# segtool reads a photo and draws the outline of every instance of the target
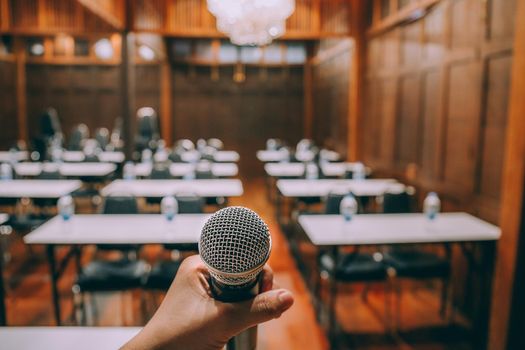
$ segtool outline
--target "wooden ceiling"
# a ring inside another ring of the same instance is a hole
[[[223,35],[216,30],[215,19],[207,9],[206,0],[35,0],[0,0],[0,33],[27,35],[44,35],[56,33],[85,34],[128,30],[139,32],[151,32],[174,37],[202,37],[219,38]],[[317,39],[327,37],[346,36],[350,34],[350,0],[296,0],[296,10],[287,22],[286,39]]]

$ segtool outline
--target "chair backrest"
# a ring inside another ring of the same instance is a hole
[[[85,155],[84,162],[93,163],[100,162],[100,161],[99,157],[95,154],[87,154],[89,155]]]
[[[60,173],[59,170],[43,170],[36,178],[40,180],[58,180],[62,178]]]
[[[204,199],[196,195],[177,195],[176,197],[178,204],[178,209],[179,213],[184,214],[194,214],[203,213],[204,207]]]
[[[69,140],[68,149],[74,151],[78,151],[82,149],[82,145],[83,141],[87,139],[89,136],[89,131],[88,127],[84,124],[78,124],[80,125],[76,125],[73,129]]]
[[[220,150],[224,148],[224,144],[220,139],[216,138],[211,138],[207,140],[207,145],[214,148],[218,150]]]
[[[340,212],[340,204],[345,195],[346,194],[340,193],[331,192],[326,196],[325,203],[325,214],[339,214]]]
[[[103,214],[136,214],[139,212],[137,202],[135,197],[131,196],[125,196],[122,195],[118,196],[110,196],[106,197],[104,203],[102,211]]]
[[[102,150],[105,150],[107,146],[109,143],[109,130],[106,128],[100,128],[96,130],[95,134],[95,138],[99,145]]]
[[[213,174],[211,169],[202,170],[200,169],[196,169],[195,174],[195,178],[198,179],[211,179],[215,178]]]
[[[399,193],[385,193],[383,197],[383,213],[391,213],[393,214],[398,213],[408,213],[412,212],[412,197],[405,191]]]
[[[40,121],[40,129],[41,134],[47,137],[51,137],[57,134],[61,133],[61,127],[60,123],[56,109],[50,107],[45,110],[41,116]]]
[[[172,177],[170,171],[169,166],[162,165],[156,164],[152,169],[149,178],[158,180],[171,179]]]

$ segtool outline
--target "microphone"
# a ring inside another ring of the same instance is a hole
[[[262,270],[269,257],[271,249],[271,239],[268,227],[260,217],[253,211],[244,207],[234,206],[221,209],[212,215],[205,224],[202,230],[199,245],[199,251],[201,258],[208,269],[211,277],[210,282],[211,290],[214,298],[222,302],[238,302],[252,298],[259,293],[259,277]],[[253,327],[241,333],[229,341],[227,345],[227,350],[251,350],[256,348],[257,327]]]

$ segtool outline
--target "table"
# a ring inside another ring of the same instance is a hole
[[[195,194],[202,197],[228,197],[241,196],[243,192],[242,182],[237,179],[186,180],[185,180],[115,180],[101,190],[101,194],[104,196],[115,194],[129,194],[138,197],[144,197],[157,198],[177,194]]]
[[[237,164],[233,163],[211,163],[209,165],[213,175],[217,177],[233,177],[238,175],[238,168]],[[203,165],[188,163],[174,163],[170,165],[170,172],[172,176],[178,177],[182,177],[187,174],[191,172],[196,168]],[[135,164],[135,175],[141,177],[147,177],[150,175],[152,168],[152,164],[144,163]]]
[[[13,349],[24,350],[44,349],[63,350],[90,350],[94,349],[101,350],[113,350],[118,349],[137,334],[141,328],[131,327],[11,327],[9,328],[0,329],[0,344],[2,344],[2,349],[9,350]]]
[[[6,326],[7,324],[6,314],[5,297],[5,292],[3,276],[3,261],[4,259],[2,241],[0,236],[0,326]],[[4,213],[0,213],[0,226],[9,220],[9,215]]]
[[[302,163],[293,162],[295,163],[281,163],[269,162],[264,165],[265,172],[272,177],[300,177],[304,175],[305,171],[305,165]]]
[[[98,158],[101,162],[116,163],[123,163],[125,159],[125,155],[123,152],[115,151],[104,151],[98,154],[97,153]],[[64,151],[62,155],[62,159],[66,162],[83,162],[85,158],[85,154],[81,151]]]
[[[257,151],[256,155],[258,159],[262,162],[278,162],[289,158],[289,153],[286,149],[283,149],[279,150],[261,150]]]
[[[105,244],[190,244],[198,242],[204,224],[211,214],[179,214],[169,223],[164,216],[152,214],[114,215],[94,214],[82,215],[76,214],[68,221],[64,221],[61,217],[57,216],[48,221],[24,237],[24,242],[28,244],[37,244],[46,245],[48,262],[50,267],[55,320],[60,326],[60,308],[57,284],[64,267],[73,255],[79,255],[79,250],[75,247],[84,245]],[[55,246],[72,246],[70,253],[60,262],[56,262]],[[77,258],[77,270],[79,264]]]
[[[0,198],[59,198],[72,192],[80,188],[82,184],[80,180],[5,180],[0,182]]]
[[[338,257],[338,247],[343,246],[413,244],[430,244],[459,243],[473,266],[477,265],[481,269],[482,282],[478,289],[480,296],[480,306],[474,318],[474,326],[475,348],[485,348],[481,345],[486,341],[491,293],[491,285],[495,251],[495,242],[501,237],[501,230],[497,227],[466,213],[440,213],[434,221],[429,221],[424,214],[371,214],[357,215],[349,222],[345,222],[341,215],[300,215],[298,220],[306,235],[313,244],[323,249],[329,249],[337,267]],[[484,244],[484,250],[485,261],[478,263],[472,262],[475,254],[468,252],[465,243],[477,243]],[[329,330],[335,329],[335,282],[332,278],[330,283]]]
[[[355,196],[379,196],[385,193],[390,189],[394,189],[397,191],[400,185],[395,179],[374,179],[358,180],[336,179],[317,179],[313,180],[303,179],[283,179],[277,181],[276,185],[279,191],[283,196],[296,198],[301,197],[319,197],[328,195],[331,191],[343,192],[347,192],[351,191]]]
[[[223,162],[227,163],[232,162],[238,162],[240,158],[240,156],[238,152],[234,151],[216,151],[213,155],[213,160],[216,162]]]
[[[321,163],[321,170],[323,174],[328,177],[341,177],[345,175],[346,171],[355,171],[356,168],[360,166],[361,163],[349,162],[341,162],[337,163],[331,162]],[[365,168],[368,176],[371,172],[371,168]]]
[[[16,151],[16,160],[19,161],[24,161],[29,159],[29,153],[26,151]],[[11,160],[11,152],[9,151],[0,151],[0,162],[10,162]]]
[[[89,162],[83,163],[64,163],[58,164],[52,163],[24,162],[26,163],[19,163],[14,166],[17,175],[28,177],[38,176],[43,170],[50,171],[54,171],[58,170],[62,176],[69,177],[104,177],[113,173],[118,168],[114,163],[98,162],[93,163]]]

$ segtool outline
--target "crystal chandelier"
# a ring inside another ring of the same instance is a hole
[[[295,0],[207,0],[209,10],[217,19],[217,29],[230,37],[231,42],[237,45],[255,45],[262,46],[271,43],[273,39],[280,37],[285,33],[286,27],[286,19],[292,14],[295,9]]]

